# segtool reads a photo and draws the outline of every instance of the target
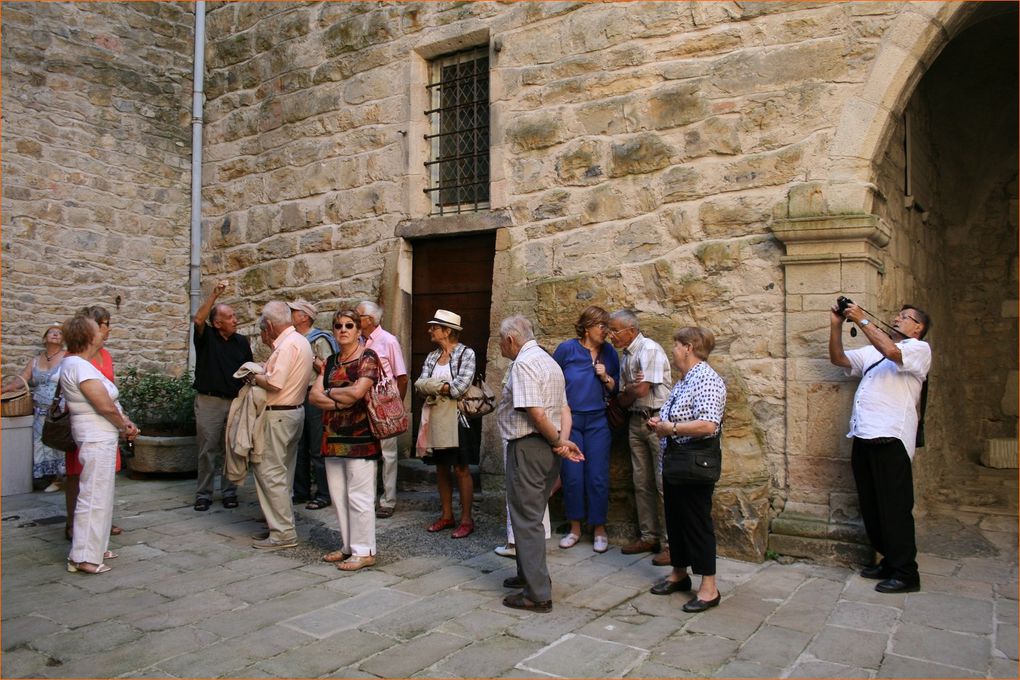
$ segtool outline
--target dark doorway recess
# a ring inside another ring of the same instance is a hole
[[[478,371],[485,371],[490,333],[489,325],[495,243],[495,232],[413,241],[413,252],[411,331],[411,364],[409,372],[412,383],[419,377],[424,359],[435,347],[428,339],[426,325],[437,309],[445,309],[461,315],[463,330],[460,336],[460,342],[472,348],[476,353]],[[412,408],[415,435],[421,408],[421,399],[413,393]]]

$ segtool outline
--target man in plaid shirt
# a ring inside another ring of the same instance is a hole
[[[504,580],[504,587],[521,588],[522,592],[505,597],[502,603],[508,607],[545,613],[552,610],[551,581],[546,563],[545,536],[542,520],[547,501],[560,470],[560,456],[572,461],[584,460],[578,446],[560,433],[570,433],[571,419],[562,371],[552,357],[536,343],[531,322],[521,316],[513,316],[503,320],[500,327],[500,349],[503,356],[512,360],[503,384],[501,399],[497,409],[497,421],[501,436],[507,443],[506,472],[506,488],[512,526],[516,540],[517,576]]]

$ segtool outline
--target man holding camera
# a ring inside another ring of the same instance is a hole
[[[845,297],[831,308],[830,323],[829,357],[832,364],[849,369],[849,375],[862,377],[854,398],[848,437],[853,439],[851,462],[857,489],[861,514],[869,541],[882,558],[879,563],[861,570],[862,577],[880,580],[875,589],[883,593],[917,592],[920,588],[913,518],[913,485],[911,463],[915,452],[918,423],[917,407],[922,388],[931,364],[931,349],[923,339],[930,327],[930,316],[912,305],[904,305],[893,321],[890,335],[880,330],[866,318],[864,310]],[[841,327],[845,321],[855,323],[871,344],[859,349],[843,351]]]

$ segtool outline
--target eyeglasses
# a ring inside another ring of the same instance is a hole
[[[608,329],[608,333],[611,335],[616,335],[623,332],[629,330],[631,330],[635,327],[624,327],[626,328],[614,329]]]
[[[100,326],[104,326],[110,327],[110,321],[108,320],[106,321],[102,321],[97,324]]]
[[[332,327],[337,330],[344,329],[350,330],[355,328],[357,326],[352,322],[344,322],[346,323],[335,322]]]
[[[917,324],[921,324],[921,321],[903,312],[897,314],[896,319],[904,319],[912,321]]]
[[[595,323],[590,325],[589,324],[588,328],[596,328],[601,330],[605,330],[609,327],[606,324],[602,323]]]

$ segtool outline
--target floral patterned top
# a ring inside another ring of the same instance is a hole
[[[365,399],[361,399],[349,408],[323,411],[323,430],[322,453],[323,457],[338,457],[368,459],[379,459],[381,452],[380,444],[371,431],[367,405]],[[361,357],[345,362],[339,362],[340,354],[335,354],[328,358],[324,370],[324,389],[350,387],[360,378],[369,378],[375,384],[379,378],[379,357],[371,349],[365,349]]]

